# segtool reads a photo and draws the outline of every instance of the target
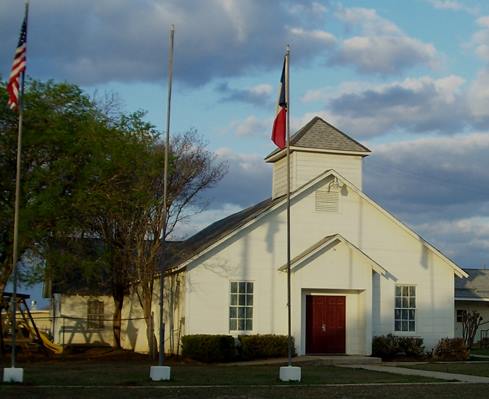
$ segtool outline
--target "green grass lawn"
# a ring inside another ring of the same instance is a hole
[[[483,348],[479,349],[472,349],[470,354],[481,355],[489,356],[489,348]]]
[[[407,368],[435,371],[479,376],[489,377],[489,363],[484,362],[470,363],[454,363],[432,363],[417,365],[410,366],[406,366]]]
[[[78,386],[129,385],[180,385],[184,386],[201,385],[274,385],[285,384],[278,380],[279,366],[234,366],[172,365],[172,380],[168,382],[153,382],[149,380],[150,362],[131,363],[119,361],[105,361],[51,362],[24,365],[24,385],[41,385],[60,386],[74,385]],[[417,376],[407,376],[356,369],[327,366],[302,366],[302,384],[346,384],[369,383],[393,383],[426,382],[435,380]]]

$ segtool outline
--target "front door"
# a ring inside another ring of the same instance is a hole
[[[306,352],[310,354],[333,353],[345,353],[345,310],[346,296],[326,296],[306,295]]]

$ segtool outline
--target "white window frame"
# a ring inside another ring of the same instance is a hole
[[[105,328],[104,318],[104,313],[105,309],[104,302],[98,299],[89,299],[87,302],[87,330],[100,330]],[[93,309],[94,303],[95,305],[95,309]]]
[[[230,333],[231,332],[239,334],[252,332],[254,328],[254,318],[255,286],[254,281],[244,280],[235,280],[230,281],[229,290],[228,323]]]
[[[417,300],[416,285],[412,284],[399,284],[395,286],[394,299],[394,333],[400,333],[411,334],[416,332]]]

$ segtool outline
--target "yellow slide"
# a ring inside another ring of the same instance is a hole
[[[55,354],[62,354],[63,350],[63,347],[54,343],[50,341],[48,337],[44,332],[40,331],[39,333],[44,346],[45,347],[49,350]],[[30,332],[33,333],[33,331]]]
[[[43,346],[55,354],[61,354],[63,351],[63,347],[54,343],[50,341],[48,337],[44,332],[40,331],[39,330],[39,334],[41,338]],[[31,327],[25,323],[18,323],[23,325],[29,332],[29,333],[33,339],[37,338],[37,336],[35,330]]]

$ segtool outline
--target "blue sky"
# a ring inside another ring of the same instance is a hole
[[[291,44],[291,117],[294,130],[316,115],[321,116],[372,149],[374,153],[365,160],[365,192],[464,267],[482,267],[488,264],[489,218],[489,2],[448,0],[356,1],[299,0],[293,1],[225,0],[33,0],[31,4],[28,46],[28,74],[37,79],[66,80],[80,85],[89,93],[116,92],[127,111],[143,109],[148,111],[147,118],[161,129],[165,122],[168,31],[171,23],[176,24],[172,132],[179,133],[195,127],[208,143],[208,148],[229,163],[229,173],[218,186],[209,193],[209,209],[180,228],[180,235],[184,237],[218,218],[252,204],[271,195],[271,171],[262,158],[274,148],[269,138],[285,45]],[[0,5],[0,74],[7,75],[18,36],[24,3],[19,0],[3,0]]]

